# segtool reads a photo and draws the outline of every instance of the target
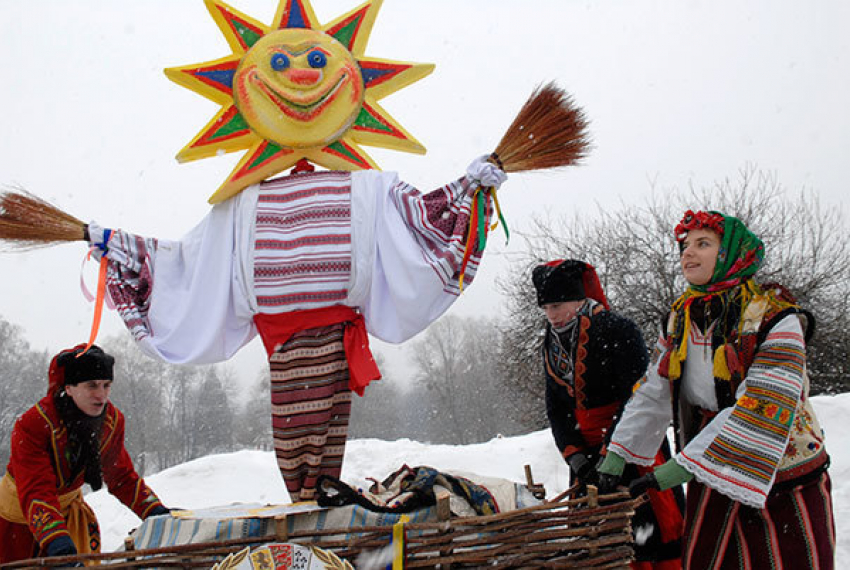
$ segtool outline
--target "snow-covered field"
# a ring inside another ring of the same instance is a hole
[[[441,469],[459,470],[525,482],[524,465],[530,464],[536,482],[544,483],[550,497],[565,490],[569,472],[556,449],[548,430],[516,437],[495,438],[485,443],[464,446],[430,445],[410,440],[386,441],[371,439],[350,441],[347,446],[342,480],[354,484],[366,484],[367,476],[381,479],[403,465],[426,465]],[[204,457],[145,478],[167,506],[193,509],[235,503],[280,504],[290,502],[271,451],[242,451],[234,453]],[[843,438],[842,425],[850,415],[850,393],[832,397],[817,397],[813,399],[817,414],[827,435],[827,447],[832,459],[833,496],[838,539],[836,568],[850,568],[850,441]],[[104,551],[116,550],[130,530],[139,524],[139,519],[110,495],[102,490],[85,497],[96,512],[101,525]]]

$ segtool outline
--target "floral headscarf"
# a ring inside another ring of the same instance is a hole
[[[689,209],[675,229],[676,240],[681,243],[692,229],[710,229],[721,235],[721,242],[715,268],[709,283],[702,285],[690,285],[690,288],[702,293],[719,291],[733,287],[752,277],[760,267],[764,258],[764,243],[737,218],[712,211],[702,211],[694,212]]]
[[[708,283],[704,285],[692,285],[672,304],[673,320],[673,330],[669,340],[671,347],[663,363],[667,378],[676,379],[681,376],[681,366],[687,356],[687,339],[690,335],[691,317],[691,307],[695,302],[706,303],[714,299],[720,302],[723,323],[715,329],[712,343],[715,347],[715,377],[720,380],[729,380],[730,374],[726,361],[727,345],[736,334],[734,330],[740,324],[740,316],[754,296],[764,294],[752,278],[763,262],[765,250],[763,242],[737,218],[714,211],[694,211],[688,210],[673,232],[680,245],[690,231],[696,229],[709,229],[720,235],[721,241],[714,271]],[[771,304],[780,303],[769,294]]]

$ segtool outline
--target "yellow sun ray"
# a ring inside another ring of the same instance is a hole
[[[219,0],[204,0],[233,54],[203,63],[165,69],[166,75],[173,81],[222,106],[220,110],[176,156],[182,162],[240,150],[247,151],[209,201],[214,204],[237,194],[244,188],[292,167],[303,158],[327,169],[350,170],[378,167],[360,145],[424,154],[425,148],[376,102],[382,98],[430,74],[435,66],[367,57],[363,55],[383,0],[370,0],[321,26],[309,0],[280,0],[272,23],[269,27]]]

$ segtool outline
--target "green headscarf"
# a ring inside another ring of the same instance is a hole
[[[675,229],[676,240],[681,243],[690,231],[696,229],[708,229],[717,233],[721,240],[714,271],[709,282],[704,285],[691,285],[672,305],[675,320],[674,330],[670,338],[672,349],[665,358],[666,377],[677,380],[681,374],[681,365],[687,357],[687,341],[691,322],[690,311],[691,305],[696,301],[716,293],[730,299],[735,298],[739,307],[745,308],[750,300],[762,292],[752,278],[762,264],[764,257],[764,243],[737,218],[714,211],[700,211],[695,213],[689,210]],[[729,380],[730,375],[723,347],[715,353],[714,372],[717,379]],[[725,337],[726,331],[715,331]]]
[[[675,229],[676,237],[680,243],[690,231],[696,229],[711,229],[720,235],[721,242],[714,271],[708,284],[702,285],[690,285],[690,289],[702,293],[714,292],[730,288],[743,282],[752,277],[761,266],[764,258],[764,243],[750,231],[742,221],[737,218],[714,211],[705,212],[701,211],[695,213],[689,210]]]

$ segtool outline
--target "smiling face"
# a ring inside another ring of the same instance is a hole
[[[689,231],[683,241],[680,262],[684,277],[690,284],[700,286],[708,284],[711,280],[716,264],[721,241],[719,234],[712,230],[704,229],[694,229]]]
[[[364,99],[364,82],[358,65],[349,51],[340,42],[328,35],[311,29],[282,29],[268,34],[254,44],[241,60],[234,78],[234,102],[253,131],[265,139],[289,148],[310,148],[324,146],[335,141],[347,131],[359,114]]]
[[[87,415],[93,417],[99,416],[103,411],[108,401],[112,383],[112,380],[88,380],[73,384],[69,384],[65,386],[65,392],[69,395],[80,410]]]

